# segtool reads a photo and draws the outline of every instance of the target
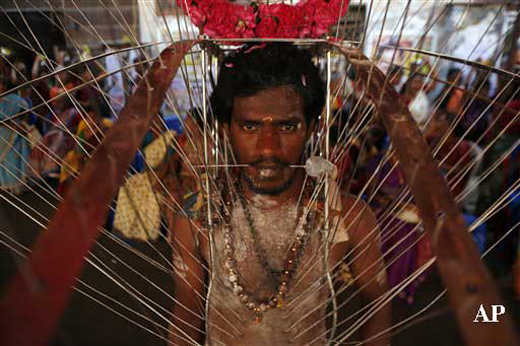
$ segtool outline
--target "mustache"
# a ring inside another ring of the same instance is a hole
[[[290,163],[287,162],[276,157],[271,157],[273,158],[259,158],[259,159],[252,162],[246,163],[249,165],[255,167],[278,165],[284,167],[290,167]]]

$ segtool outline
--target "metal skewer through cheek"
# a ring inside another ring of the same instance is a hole
[[[210,164],[206,165],[194,165],[195,168],[222,168],[241,167],[251,167],[254,165],[248,164]],[[290,165],[287,167],[294,168],[304,168],[307,166],[303,165]]]

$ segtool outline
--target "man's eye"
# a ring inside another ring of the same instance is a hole
[[[281,125],[280,128],[282,131],[291,131],[295,129],[295,126],[291,124],[284,124],[286,125]]]
[[[248,131],[254,131],[258,128],[256,127],[258,126],[250,124],[246,124],[242,126],[243,130]]]

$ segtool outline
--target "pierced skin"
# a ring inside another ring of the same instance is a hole
[[[239,164],[253,164],[243,170],[240,178],[247,197],[261,196],[269,206],[297,202],[305,176],[304,170],[289,166],[301,163],[303,150],[315,124],[306,122],[301,97],[291,86],[282,86],[266,89],[250,97],[235,98],[230,124],[223,124]],[[354,248],[363,241],[357,248],[367,250],[353,262],[352,270],[359,286],[366,286],[362,293],[364,300],[373,301],[387,290],[385,277],[377,282],[369,283],[378,273],[378,267],[368,268],[375,262],[382,260],[379,248],[379,235],[375,218],[369,208],[352,196],[343,197],[342,219],[354,205],[353,211],[344,221],[346,225],[356,224],[349,228],[349,242],[342,242],[332,246],[331,259],[334,265],[342,260],[349,248]],[[204,261],[208,262],[207,253],[208,244],[200,237],[202,249],[198,249],[193,239],[193,230],[185,217],[178,217],[174,227],[176,239],[181,242],[185,258],[192,258],[201,254]],[[385,307],[362,327],[362,334],[365,340],[390,326],[390,307]],[[189,287],[176,278],[180,301],[186,300],[186,306],[204,306],[203,302],[192,299],[193,291],[198,289],[201,295],[204,289],[192,279],[193,286]],[[243,271],[244,280],[254,286],[266,277],[262,270]],[[202,327],[201,321],[197,321],[180,308],[174,314],[189,319],[188,322]],[[189,261],[190,272],[203,274],[200,261]],[[304,344],[313,340],[317,336],[311,332],[302,335],[296,342]],[[249,334],[252,325],[246,325],[240,340],[247,340],[253,336]],[[368,345],[386,345],[386,339],[378,339]],[[278,229],[279,234],[293,233],[295,229]],[[247,261],[255,261],[254,254],[250,253]],[[298,287],[303,290],[313,282],[303,282],[304,287]],[[269,314],[281,314],[282,310],[275,309]],[[199,340],[204,336],[191,334],[195,339]],[[177,344],[184,344],[180,339],[174,339]],[[230,344],[240,344],[239,340],[235,339]],[[218,323],[225,327],[225,322],[214,321]],[[353,256],[360,254],[354,250]],[[187,334],[194,331],[186,329]],[[180,323],[179,328],[185,328]],[[233,295],[232,299],[239,299]],[[306,257],[303,262],[310,259]],[[276,260],[282,261],[283,257]]]
[[[257,192],[268,195],[272,199],[276,201],[286,200],[290,196],[297,195],[304,178],[304,170],[288,167],[292,165],[301,164],[303,151],[306,142],[309,137],[313,124],[306,123],[303,107],[303,101],[299,93],[289,86],[280,86],[263,90],[252,96],[235,98],[230,123],[223,126],[230,139],[233,150],[239,164],[250,164],[251,166],[242,170],[241,179],[247,196]]]

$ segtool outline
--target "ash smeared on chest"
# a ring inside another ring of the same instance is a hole
[[[252,202],[247,207],[251,216],[252,222],[258,233],[258,239],[262,249],[267,252],[269,263],[274,269],[281,270],[283,266],[283,261],[286,256],[288,250],[295,238],[297,225],[298,209],[294,203],[287,204],[282,206],[273,208],[276,205],[270,200],[262,196],[254,196]],[[237,261],[243,261],[249,256],[253,255],[253,240],[251,227],[244,213],[243,205],[237,204],[233,210],[231,223],[235,240],[235,255]]]
[[[262,322],[257,325],[251,324],[254,316],[244,303],[233,292],[233,287],[227,279],[229,275],[222,260],[215,267],[217,279],[210,295],[211,311],[219,311],[225,314],[233,310],[232,316],[238,316],[237,326],[242,334],[225,344],[270,345],[305,344],[319,335],[325,335],[325,305],[321,304],[329,293],[321,280],[325,274],[324,257],[318,249],[322,239],[315,230],[320,226],[313,223],[305,225],[305,217],[302,221],[299,208],[294,202],[278,206],[265,197],[259,196],[250,200],[247,207],[258,236],[258,242],[268,262],[269,270],[280,272],[285,264],[289,250],[296,238],[296,234],[306,229],[310,236],[303,255],[300,269],[293,278],[294,286],[289,285],[290,289],[283,309],[271,309],[262,315]],[[257,258],[250,224],[244,212],[244,208],[239,201],[231,210],[230,231],[234,248],[233,255],[238,273],[240,284],[255,301],[262,302],[269,300],[277,290],[275,284]],[[216,252],[223,255],[225,246],[222,233],[216,233]],[[225,336],[219,334],[216,328],[211,330],[209,338],[227,340]],[[209,313],[211,323],[220,323],[215,313]],[[221,328],[229,328],[226,324]]]

